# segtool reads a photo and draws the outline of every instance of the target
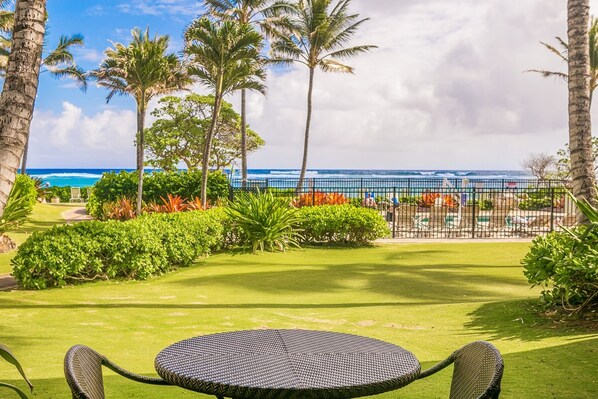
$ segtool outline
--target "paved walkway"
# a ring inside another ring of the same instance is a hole
[[[79,221],[87,220],[91,220],[92,218],[90,215],[86,214],[85,207],[74,207],[66,211],[61,214],[62,218],[64,218],[66,223],[71,223]],[[8,290],[16,288],[17,284],[14,278],[9,274],[0,275],[0,290]]]

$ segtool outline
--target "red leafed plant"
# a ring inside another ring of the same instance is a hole
[[[122,221],[132,219],[136,217],[135,208],[133,202],[129,199],[124,197],[114,202],[104,205],[104,215],[109,219],[120,220]]]
[[[186,205],[186,209],[191,211],[192,210],[206,210],[210,208],[210,205],[208,204],[207,203],[205,207],[202,206],[200,198],[196,196],[193,200],[188,201]]]
[[[184,211],[186,209],[186,205],[185,201],[181,196],[175,195],[167,194],[167,198],[160,197],[163,203],[162,208],[162,212],[167,213],[172,213]]]
[[[329,205],[340,205],[349,203],[349,200],[341,193],[328,193],[326,199],[326,204]]]
[[[347,198],[343,194],[337,193],[326,193],[317,191],[315,192],[302,194],[297,198],[293,202],[293,206],[298,207],[309,206],[332,205],[336,205],[345,204],[349,202]]]
[[[440,194],[436,193],[423,193],[420,200],[419,199],[418,204],[420,207],[424,207],[428,208],[429,207],[434,206],[435,202],[437,198],[440,198]]]
[[[443,197],[443,205],[448,207],[450,208],[454,208],[458,206],[458,202],[453,195],[445,194]]]

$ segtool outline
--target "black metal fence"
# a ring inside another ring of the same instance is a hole
[[[340,179],[316,178],[306,179],[300,191],[296,191],[297,179],[270,178],[247,181],[244,189],[241,180],[231,180],[231,195],[244,190],[265,190],[293,198],[294,205],[305,206],[327,204],[350,203],[378,210],[389,224],[394,238],[480,238],[530,237],[544,234],[575,224],[575,209],[573,203],[566,194],[564,182],[555,180],[539,181],[535,180],[434,178],[426,179],[375,179],[371,178],[355,179]]]

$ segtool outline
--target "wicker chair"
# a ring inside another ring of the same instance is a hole
[[[504,366],[502,358],[499,351],[490,343],[483,341],[476,341],[465,346],[452,353],[447,359],[420,373],[418,379],[427,377],[437,372],[454,363],[454,368],[449,399],[496,399],[499,397],[500,387]]]
[[[162,379],[143,376],[131,373],[121,368],[103,356],[86,346],[80,345],[75,345],[69,349],[65,357],[64,366],[64,370],[67,382],[72,392],[73,399],[105,399],[102,372],[101,367],[105,366],[120,375],[138,382],[159,385],[172,385]]]

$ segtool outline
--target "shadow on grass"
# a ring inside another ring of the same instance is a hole
[[[467,329],[475,331],[486,335],[493,340],[501,339],[529,341],[537,341],[547,338],[558,336],[564,337],[568,336],[587,335],[598,337],[598,330],[580,326],[575,326],[564,323],[560,323],[541,316],[537,307],[538,301],[530,300],[518,300],[516,301],[509,301],[495,302],[482,305],[469,315],[473,319],[463,326]]]

